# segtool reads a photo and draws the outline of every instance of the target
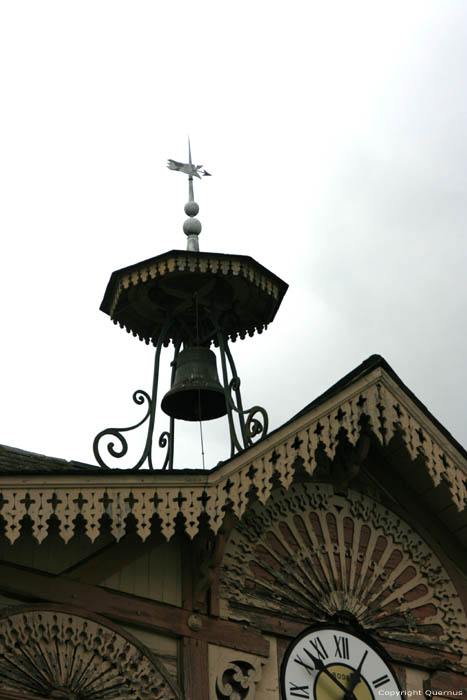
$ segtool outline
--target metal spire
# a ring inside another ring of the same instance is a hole
[[[191,173],[188,178],[189,186],[189,202],[193,202],[194,200],[193,179],[193,177]],[[189,137],[188,138],[188,143],[189,161],[189,165],[191,169],[193,167],[192,162],[191,149],[191,145]]]
[[[194,199],[193,176],[198,177],[200,180],[202,176],[210,176],[210,173],[206,171],[202,165],[193,165],[192,161],[190,140],[188,137],[188,147],[189,163],[183,163],[168,158],[167,167],[172,170],[176,170],[184,173],[188,175],[189,197],[184,209],[185,213],[190,217],[184,222],[183,227],[184,232],[187,236],[187,250],[199,252],[199,244],[198,237],[202,228],[201,223],[196,217],[199,211],[199,206]]]

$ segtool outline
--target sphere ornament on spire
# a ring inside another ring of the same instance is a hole
[[[184,210],[187,215],[191,217],[192,217],[196,216],[199,212],[199,205],[194,201],[188,201],[185,205]]]
[[[184,233],[188,236],[193,235],[199,235],[202,229],[201,222],[196,218],[190,218],[184,221],[183,228]]]

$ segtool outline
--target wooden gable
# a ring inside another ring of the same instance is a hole
[[[56,605],[62,613],[98,615],[143,641],[179,697],[224,700],[238,685],[239,698],[270,700],[278,697],[279,668],[287,643],[311,623],[330,619],[363,628],[383,644],[394,660],[403,686],[435,688],[448,681],[454,689],[466,671],[466,621],[467,454],[398,378],[381,357],[373,356],[280,428],[253,447],[211,471],[179,470],[168,472],[107,471],[57,460],[44,465],[44,459],[23,453],[28,472],[18,468],[23,456],[7,449],[0,481],[1,515],[4,531],[1,542],[0,587],[6,620],[12,620],[8,605]]]

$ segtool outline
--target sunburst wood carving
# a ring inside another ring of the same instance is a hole
[[[349,492],[347,497],[336,495],[328,484],[303,484],[275,492],[265,506],[258,505],[246,514],[232,534],[224,556],[221,580],[221,595],[244,610],[256,608],[309,623],[328,620],[339,613],[349,613],[366,629],[402,641],[418,642],[464,655],[467,651],[465,642],[466,616],[456,591],[439,560],[424,541],[399,517],[373,500],[355,492]]]
[[[96,620],[56,609],[39,609],[14,612],[0,620],[0,690],[16,690],[32,697],[68,700],[153,700],[177,700],[179,696],[165,672],[155,659],[149,657],[135,640],[131,640],[111,627]]]

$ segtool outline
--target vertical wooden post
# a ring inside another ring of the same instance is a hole
[[[180,642],[181,650],[181,678],[184,696],[184,700],[209,700],[208,646],[206,641],[189,637],[183,637]],[[193,610],[193,588],[194,572],[193,549],[192,545],[184,535],[182,543],[182,605],[187,610]]]
[[[209,700],[209,680],[208,657],[208,643],[202,640],[185,637],[182,640],[182,675],[184,696],[185,700]]]
[[[187,537],[184,533],[182,536],[181,548],[182,564],[182,607],[186,610],[193,610],[193,573],[192,550],[192,544],[187,541]]]

